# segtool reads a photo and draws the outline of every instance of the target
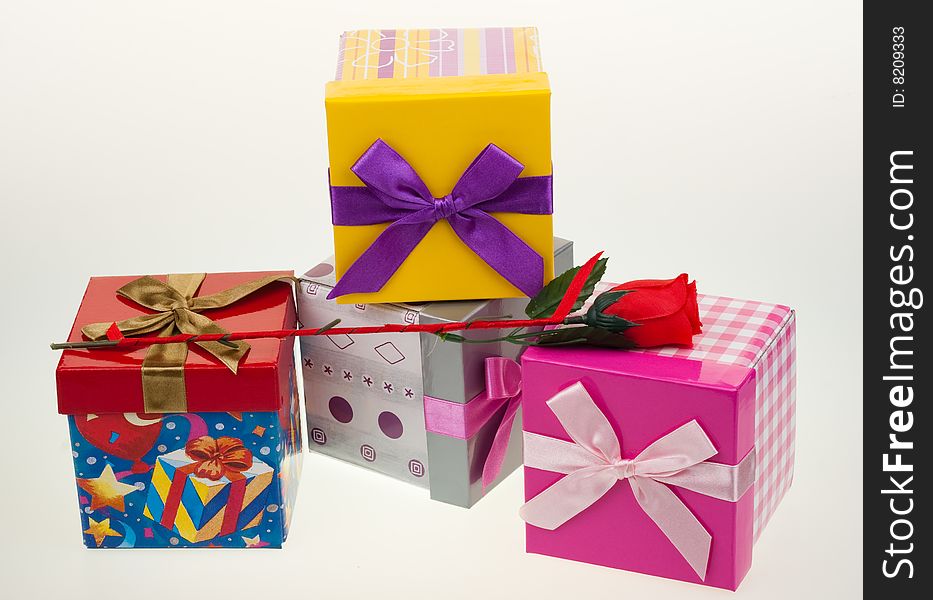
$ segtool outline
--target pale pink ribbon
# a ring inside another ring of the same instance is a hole
[[[507,402],[507,407],[495,435],[483,467],[482,482],[484,489],[494,481],[500,472],[507,452],[510,435],[517,412],[521,405],[521,369],[516,361],[502,357],[488,357],[485,361],[486,390],[465,404],[456,403],[426,396],[424,400],[426,431],[468,440]]]
[[[632,459],[623,459],[619,440],[606,417],[595,404],[583,384],[578,382],[552,396],[547,403],[574,442],[569,442],[528,432],[524,433],[525,466],[567,475],[530,500],[521,508],[520,515],[529,524],[549,530],[556,529],[596,502],[621,480],[627,480],[639,505],[671,542],[703,581],[706,575],[712,536],[669,486],[674,486],[735,503],[755,481],[754,449],[736,466],[705,462],[718,451],[695,419],[655,441]]]

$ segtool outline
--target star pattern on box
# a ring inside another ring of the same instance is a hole
[[[82,516],[85,545],[91,548],[178,547],[206,546],[243,547],[240,536],[256,536],[260,532],[267,546],[279,546],[284,535],[283,504],[290,505],[292,495],[284,483],[274,511],[262,496],[272,493],[280,453],[287,453],[278,474],[284,472],[291,456],[300,451],[297,420],[298,400],[294,397],[279,414],[267,412],[228,412],[149,415],[132,413],[100,414],[88,420],[86,415],[69,416],[77,496]],[[254,506],[245,505],[237,514],[236,524],[224,524],[199,508],[205,492],[214,500],[211,510],[226,502],[211,488],[225,485],[206,481],[196,482],[194,499],[186,492],[173,518],[165,517],[165,496],[160,496],[175,478],[167,476],[167,457],[184,450],[186,442],[206,435],[214,437],[231,436],[245,441],[253,454],[252,474],[247,474],[245,493]],[[222,526],[231,529],[230,535],[212,535],[212,529]],[[185,537],[178,529],[192,528],[191,518],[198,530]]]
[[[92,536],[98,548],[101,547],[106,537],[123,537],[120,533],[111,528],[110,523],[110,518],[106,518],[98,521],[91,517],[88,518],[89,524],[88,529],[84,530],[84,533]]]
[[[259,548],[269,546],[269,543],[261,540],[259,533],[253,537],[241,536],[246,548]]]
[[[334,365],[324,364],[322,367],[323,374],[329,377],[333,377],[344,383],[352,383],[357,381],[368,389],[372,389],[376,385],[376,380],[370,375],[363,373],[358,376],[353,373],[352,369],[343,367],[339,365]],[[399,387],[392,381],[386,380],[382,380],[380,389],[388,395],[394,394],[397,389],[401,389],[405,398],[412,399],[416,396],[413,387]]]
[[[125,484],[118,481],[111,465],[107,464],[99,477],[83,479],[79,478],[76,483],[91,496],[90,510],[94,511],[104,507],[109,507],[121,512],[125,511],[125,496],[138,490],[134,485]]]

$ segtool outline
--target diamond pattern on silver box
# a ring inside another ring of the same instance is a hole
[[[338,335],[328,336],[325,337],[338,348],[341,349],[345,349],[354,343],[355,341],[351,336],[343,334]]]
[[[308,427],[312,450],[401,479],[422,487],[429,487],[427,446],[424,422],[420,342],[418,334],[389,334],[385,335],[367,335],[365,340],[346,338],[300,338]],[[308,288],[317,284],[302,282],[303,294],[299,294],[299,318],[306,327],[319,326],[339,317],[342,326],[367,325],[394,322],[417,322],[418,313],[409,309],[387,305],[367,305],[364,311],[353,305],[340,305],[326,299],[325,285],[315,294],[306,293]]]
[[[399,350],[397,346],[390,341],[386,341],[374,347],[375,352],[388,363],[393,365],[398,363],[405,359],[405,355]]]

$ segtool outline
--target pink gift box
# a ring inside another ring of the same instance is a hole
[[[752,485],[735,501],[722,500],[670,484],[670,488],[712,537],[705,578],[701,577],[635,499],[630,484],[620,478],[604,496],[552,531],[526,524],[526,550],[531,552],[735,590],[751,566],[753,545],[791,483],[793,474],[795,393],[795,315],[789,307],[710,296],[698,296],[703,333],[695,337],[693,348],[666,348],[627,351],[579,347],[530,348],[522,357],[524,388],[524,432],[567,441],[571,438],[546,402],[559,392],[580,381],[621,441],[622,458],[631,459],[657,440],[695,419],[714,446],[716,454],[708,459],[710,463],[755,465]],[[565,476],[560,473],[524,466],[526,500],[531,500]],[[526,444],[526,462],[534,463],[529,456],[530,445]]]

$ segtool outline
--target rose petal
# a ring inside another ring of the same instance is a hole
[[[680,275],[681,276],[669,279],[652,279],[632,280],[617,286],[612,289],[635,289],[650,288],[665,287],[682,277],[686,277],[685,273]]]
[[[693,334],[697,334],[702,333],[702,325],[699,316],[697,297],[696,282],[694,281],[688,284],[687,289],[687,296],[684,310],[691,323],[693,330]]]
[[[605,310],[606,314],[616,315],[637,323],[674,314],[682,309],[687,299],[687,277],[685,273],[676,278],[668,280],[646,280],[629,282],[616,286],[613,290],[629,290],[633,292],[627,294]]]
[[[669,345],[692,346],[693,326],[684,311],[679,311],[675,314],[652,319],[636,327],[632,327],[625,332],[626,337],[637,346],[643,348]]]

